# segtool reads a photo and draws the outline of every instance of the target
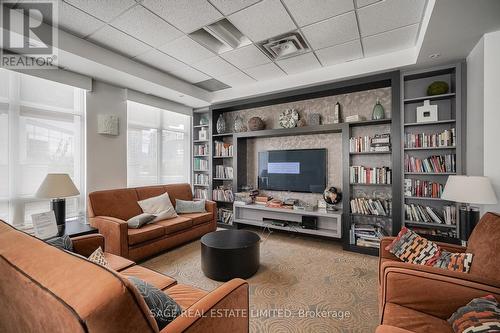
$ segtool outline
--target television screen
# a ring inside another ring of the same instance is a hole
[[[258,185],[259,189],[266,190],[288,191],[299,192],[322,193],[326,187],[327,149],[304,149],[302,150],[289,150],[269,151],[259,152],[259,164]]]

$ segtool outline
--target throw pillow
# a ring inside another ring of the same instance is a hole
[[[455,333],[477,333],[500,332],[500,305],[493,295],[489,295],[482,297],[473,299],[466,305],[458,309],[448,320]]]
[[[63,235],[62,237],[58,237],[52,238],[46,241],[47,243],[56,247],[60,249],[65,250],[72,252],[73,250],[73,246],[71,238],[67,235]]]
[[[101,247],[98,247],[88,258],[88,260],[107,268],[111,268],[106,260],[103,252]]]
[[[154,197],[139,201],[137,202],[143,211],[145,213],[157,215],[167,210],[171,209],[175,212],[169,197],[168,193],[164,193],[164,194]]]
[[[146,282],[138,278],[131,276],[126,277],[132,282],[142,296],[157,324],[160,331],[182,313],[182,308],[169,296],[161,290]]]
[[[155,215],[146,213],[141,214],[133,217],[128,220],[127,221],[128,227],[131,228],[136,229],[150,222],[155,219]]]
[[[170,208],[157,214],[156,217],[149,223],[153,223],[158,221],[163,220],[174,218],[178,216],[174,209],[172,208]]]
[[[176,212],[180,214],[183,213],[202,213],[206,212],[205,207],[205,200],[193,201],[188,201],[176,199]]]
[[[402,261],[416,264],[425,265],[429,265],[435,262],[439,255],[439,247],[434,243],[422,237],[405,227],[404,226],[392,243],[385,248]]]
[[[453,271],[468,273],[469,272],[473,257],[473,253],[452,253],[448,251],[440,249],[440,255],[432,266]]]

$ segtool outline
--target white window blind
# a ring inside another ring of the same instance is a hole
[[[190,182],[190,127],[191,121],[190,116],[131,101],[127,101],[128,123],[128,166],[127,170],[128,186],[138,186],[186,182]]]
[[[67,217],[77,216],[85,211],[84,164],[84,128],[85,90],[15,72],[0,69],[0,218],[12,224],[30,226],[32,214],[50,210],[50,200],[41,200],[33,197],[47,173],[68,173],[81,193],[80,197],[67,199]]]

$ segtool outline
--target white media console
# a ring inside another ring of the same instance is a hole
[[[342,235],[342,223],[341,225],[342,216],[342,212],[328,212],[325,210],[316,210],[312,211],[285,209],[286,208],[271,208],[264,206],[255,204],[245,205],[240,205],[234,204],[234,215],[233,224],[240,225],[250,225],[305,234],[314,235],[340,239]],[[303,216],[317,218],[317,229],[305,229],[301,227],[302,219]],[[276,225],[273,221],[285,222],[287,225],[284,226]]]

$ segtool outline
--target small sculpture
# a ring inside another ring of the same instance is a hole
[[[332,187],[325,189],[323,193],[323,198],[325,201],[327,205],[327,210],[334,211],[339,210],[333,206],[337,204],[341,201],[342,197],[342,193],[338,191],[339,190],[335,187]]]
[[[245,132],[247,129],[245,125],[244,121],[242,117],[238,115],[239,116],[236,116],[234,124],[234,132],[238,133],[241,132]]]
[[[249,119],[248,124],[248,128],[250,131],[254,131],[263,130],[265,127],[265,122],[259,117],[253,117]]]
[[[224,117],[222,113],[221,115],[219,115],[216,125],[216,129],[218,134],[222,134],[226,132],[226,122]]]

